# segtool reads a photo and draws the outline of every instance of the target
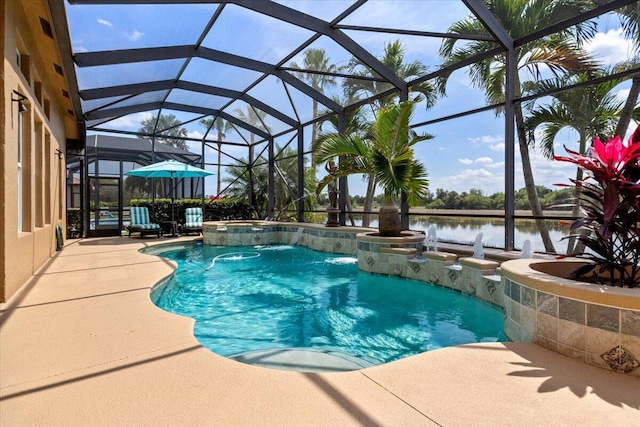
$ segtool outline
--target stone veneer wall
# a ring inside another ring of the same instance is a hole
[[[356,234],[362,232],[362,228],[353,228],[347,227],[333,228],[318,224],[303,224],[297,223],[293,224],[266,222],[209,222],[203,224],[204,243],[208,245],[229,246],[249,246],[267,244],[290,244],[295,237],[295,244],[319,251],[351,255],[355,255],[356,249]]]
[[[417,233],[412,237],[408,236],[404,238],[404,242],[390,238],[384,239],[363,233],[358,236],[358,247],[357,256],[359,269],[370,273],[388,275],[407,278],[451,289],[503,308],[502,285],[500,276],[496,275],[496,270],[499,266],[498,262],[472,258],[461,258],[458,265],[453,265],[457,258],[455,254],[443,252],[422,252],[424,235]]]
[[[585,292],[586,287],[577,285],[563,289],[556,285],[556,291],[548,287],[544,282],[539,285],[519,283],[513,274],[507,273],[510,277],[504,277],[505,313],[506,311],[505,333],[510,340],[534,342],[546,348],[589,364],[627,374],[640,376],[640,310],[628,307],[614,307],[611,299],[600,289],[590,291],[595,296],[580,298],[575,292]],[[607,288],[605,292],[616,292]],[[525,278],[522,283],[531,280]],[[640,294],[634,298],[640,300]]]

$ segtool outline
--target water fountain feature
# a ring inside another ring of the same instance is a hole
[[[301,227],[296,230],[291,239],[290,244],[292,246],[296,245],[297,243],[304,231],[304,228]]]
[[[424,245],[425,246],[427,251],[432,251],[437,252],[437,244],[436,229],[435,225],[431,225],[428,230],[425,238]]]
[[[473,258],[484,259],[484,253],[483,246],[482,242],[483,234],[481,231],[476,237],[473,247]]]

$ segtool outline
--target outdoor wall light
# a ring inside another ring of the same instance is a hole
[[[18,113],[23,113],[28,111],[27,107],[24,105],[22,101],[26,100],[28,98],[26,96],[15,90],[13,90],[13,93],[17,95],[17,98],[14,98],[12,94],[11,101],[13,102],[17,102],[18,104]]]

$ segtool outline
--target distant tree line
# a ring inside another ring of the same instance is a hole
[[[456,209],[479,210],[499,210],[504,209],[505,194],[501,191],[487,196],[479,189],[472,189],[459,193],[438,188],[434,193],[430,193],[424,201],[424,207],[428,209]],[[568,188],[554,190],[541,186],[537,186],[537,192],[544,210],[571,210],[575,195],[572,189]],[[526,188],[521,188],[515,194],[515,210],[530,210]],[[350,196],[353,207],[363,207],[365,196]],[[375,198],[376,205],[380,205],[383,201],[383,195],[379,194]],[[322,205],[325,200],[320,198],[318,202]]]

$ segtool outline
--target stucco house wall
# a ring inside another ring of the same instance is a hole
[[[0,302],[6,302],[54,255],[56,249],[55,228],[58,223],[65,228],[65,160],[66,142],[68,138],[79,139],[78,127],[57,40],[47,0],[12,0],[0,3],[3,59],[2,74],[4,96],[0,104],[1,130],[3,135],[0,148],[0,172],[2,180],[0,191],[0,226],[2,230],[0,246]],[[19,181],[19,139],[22,143],[21,191]],[[21,102],[28,111],[19,112],[19,96],[26,96]]]

